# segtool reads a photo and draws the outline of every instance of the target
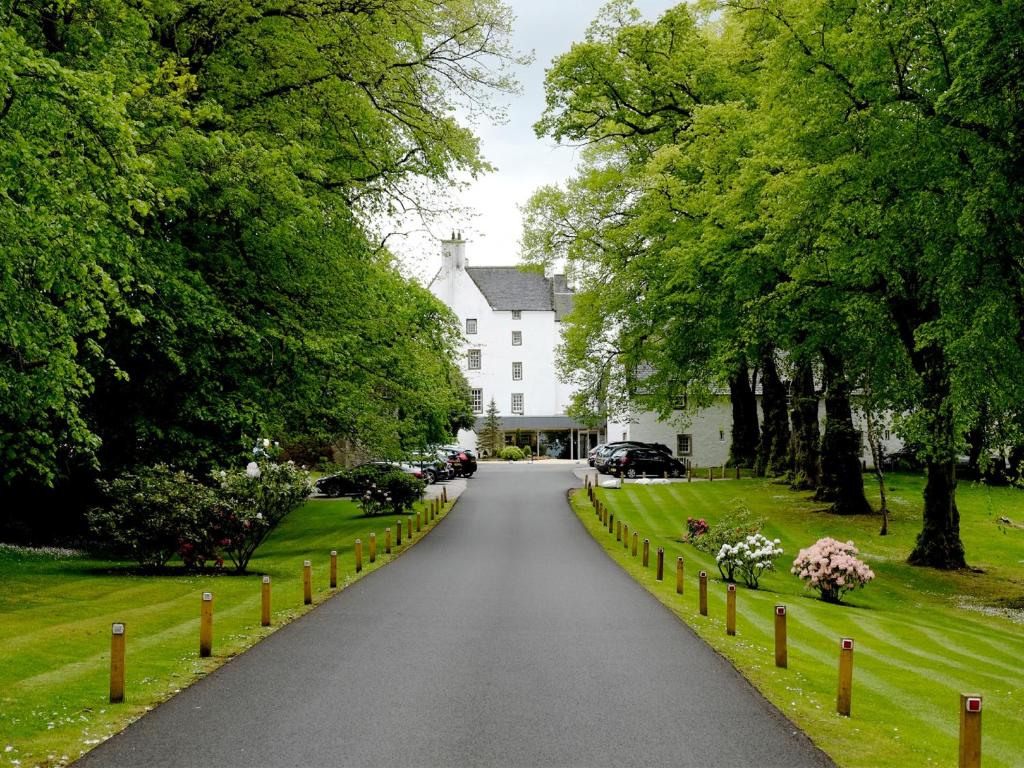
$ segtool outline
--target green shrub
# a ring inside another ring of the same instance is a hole
[[[209,523],[218,545],[232,562],[237,572],[244,573],[248,563],[257,548],[287,515],[305,501],[311,490],[309,473],[290,462],[282,464],[253,462],[244,470],[214,472],[211,477],[216,484],[217,505]]]
[[[404,471],[397,470],[376,476],[375,480],[358,500],[365,515],[369,516],[388,513],[399,514],[410,509],[422,496],[426,486],[425,482]]]
[[[501,459],[515,461],[523,460],[525,457],[523,450],[516,446],[508,446],[501,450],[499,455]]]
[[[93,533],[101,540],[145,567],[162,567],[174,554],[181,553],[187,565],[202,565],[212,554],[205,535],[211,511],[217,504],[216,493],[185,473],[161,464],[125,474],[111,481],[100,481],[100,489],[108,501],[107,505],[87,511],[87,520]]]
[[[732,545],[760,532],[765,522],[762,518],[755,518],[750,510],[741,503],[736,503],[732,511],[724,516],[709,528],[707,532],[694,538],[692,542],[697,549],[717,557],[725,544]],[[722,578],[729,581],[733,580],[734,573],[732,568],[723,568],[723,562],[728,564],[728,561],[719,561],[718,566]]]

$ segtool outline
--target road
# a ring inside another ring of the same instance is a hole
[[[450,515],[422,541],[393,563],[352,586],[164,704],[78,761],[80,766],[600,766],[827,766],[832,764],[736,672],[613,563],[584,530],[566,504],[566,490],[578,482],[568,466],[482,466]]]

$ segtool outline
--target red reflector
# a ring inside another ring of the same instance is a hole
[[[982,701],[981,697],[966,697],[966,712],[976,713],[981,712],[982,705]]]
[[[781,616],[786,615],[786,607],[782,605],[775,606],[776,615]]]
[[[844,650],[852,650],[854,645],[853,639],[847,638],[843,638],[841,642],[841,648]]]

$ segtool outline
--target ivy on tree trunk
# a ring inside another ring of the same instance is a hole
[[[790,469],[790,429],[786,406],[786,389],[779,377],[774,357],[774,348],[767,344],[762,352],[760,363],[761,370],[763,423],[757,453],[755,472],[758,476],[783,474]]]
[[[732,430],[729,462],[730,466],[753,467],[756,461],[759,436],[756,399],[751,384],[745,357],[741,357],[739,365],[734,369],[729,378],[732,413]]]
[[[790,414],[793,427],[791,439],[792,457],[791,487],[796,490],[814,490],[818,487],[820,471],[819,460],[820,431],[818,419],[819,399],[814,383],[813,370],[809,361],[801,364],[796,370],[792,385],[792,402]]]
[[[833,502],[829,510],[833,514],[847,515],[869,513],[870,509],[864,493],[860,454],[861,441],[859,432],[853,426],[849,384],[845,376],[841,358],[826,350],[823,354],[826,389],[825,399],[826,419],[825,432],[821,442],[821,472],[815,500]]]

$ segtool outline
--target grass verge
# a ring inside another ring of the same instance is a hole
[[[976,692],[984,695],[983,756],[985,766],[1022,766],[1024,743],[1024,623],[1024,581],[1024,494],[1017,490],[961,485],[958,494],[963,539],[974,570],[950,573],[909,567],[904,563],[920,527],[921,478],[900,475],[890,478],[891,535],[879,537],[879,517],[841,518],[824,513],[804,495],[764,480],[638,485],[596,492],[617,519],[651,540],[651,566],[646,568],[599,522],[583,490],[573,495],[573,507],[583,524],[613,559],[721,654],[730,660],[762,693],[842,766],[949,766],[957,764],[959,692]],[[779,572],[763,576],[759,591],[738,586],[738,636],[725,634],[725,590],[712,557],[682,542],[686,516],[703,517],[711,523],[741,502],[767,521],[764,534],[781,540],[785,553],[778,562]],[[822,603],[787,571],[798,550],[825,536],[854,541],[877,576],[864,590],[846,595],[844,606]],[[839,638],[846,636],[856,639],[852,717],[835,714]],[[774,604],[788,605],[789,668],[774,667]],[[709,572],[709,617],[698,614],[697,575],[701,568]],[[675,562],[682,554],[686,570],[684,595],[675,594]],[[655,551],[665,548],[665,581],[655,580]]]
[[[453,499],[436,519],[409,540],[405,516],[362,517],[358,506],[349,500],[311,500],[288,516],[261,547],[250,563],[248,575],[136,575],[132,564],[98,560],[58,550],[36,552],[0,546],[0,766],[59,765],[70,762],[164,700],[334,594],[329,587],[329,552],[337,549],[339,590],[390,561],[418,540],[452,508]],[[126,701],[120,705],[108,704],[110,628],[114,621],[126,623]],[[214,593],[214,655],[206,660],[198,657],[199,607],[203,591]],[[261,576],[272,578],[272,627],[260,627]],[[313,560],[313,606],[303,606],[302,569],[305,559]],[[402,521],[403,543],[385,555],[385,529]],[[363,572],[355,575],[354,539],[363,541]],[[369,563],[368,539],[375,531],[378,544],[376,563]]]

